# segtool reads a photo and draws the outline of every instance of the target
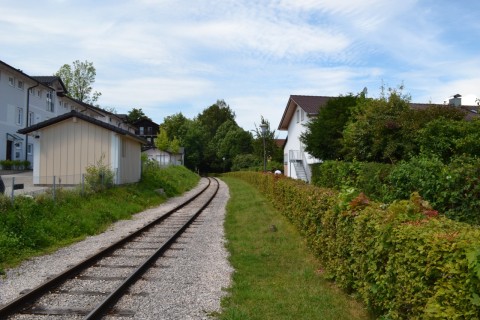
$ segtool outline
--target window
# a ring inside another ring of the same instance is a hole
[[[22,142],[15,142],[15,144],[14,144],[16,149],[19,150],[23,149],[22,148]]]
[[[296,114],[296,122],[299,123],[300,119],[300,111],[301,110],[297,109]]]
[[[35,124],[34,121],[34,112],[29,112],[28,121],[27,125],[31,125]]]
[[[33,144],[28,144],[27,149],[27,153],[30,155],[34,154],[33,153]]]
[[[53,94],[52,90],[46,93],[46,101],[47,111],[54,112]]]
[[[139,133],[140,135],[144,135],[144,127],[140,127],[139,129]]]
[[[304,121],[304,117],[305,113],[303,109],[301,111],[301,121],[303,122]]]
[[[11,86],[15,86],[15,79],[13,77],[9,77],[8,79],[10,87]]]
[[[152,127],[147,127],[147,134],[151,135],[152,133]]]
[[[24,90],[24,82],[19,80],[18,79],[17,85],[18,89],[23,90]]]
[[[20,126],[23,125],[23,108],[19,107],[17,107],[16,112],[16,124]]]
[[[42,95],[42,93],[41,89],[38,89],[37,91],[37,95],[40,99]]]

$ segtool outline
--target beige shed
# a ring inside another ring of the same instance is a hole
[[[133,133],[85,115],[76,111],[72,111],[18,131],[18,133],[31,135],[33,143],[33,184],[38,185],[52,185],[53,183],[65,185],[77,185],[81,183],[87,167],[101,163],[108,166],[115,173],[114,184],[121,184],[139,182],[141,175],[141,146],[147,142]]]

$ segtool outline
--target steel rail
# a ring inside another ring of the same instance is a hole
[[[108,254],[112,252],[140,234],[146,231],[167,218],[177,211],[193,201],[206,191],[212,182],[208,178],[208,185],[203,188],[193,196],[182,203],[176,206],[158,218],[132,233],[107,247],[102,249],[96,253],[52,278],[4,305],[0,309],[0,318],[2,319],[17,312],[26,306],[30,305],[39,298],[49,291],[57,287],[68,279],[72,278],[85,269],[91,266]]]
[[[143,275],[157,259],[161,257],[170,247],[181,234],[190,226],[212,201],[218,192],[219,187],[219,183],[217,179],[213,178],[217,184],[215,191],[205,204],[203,204],[201,208],[172,236],[153,254],[140,266],[122,283],[92,311],[84,318],[85,320],[98,319],[102,317],[123,295],[125,291]]]

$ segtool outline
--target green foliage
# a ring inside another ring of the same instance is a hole
[[[233,158],[231,170],[233,171],[237,171],[250,169],[256,167],[258,167],[262,165],[262,159],[261,159],[257,156],[253,154],[241,154],[237,155]]]
[[[265,138],[265,155],[267,159],[277,162],[283,162],[283,149],[279,147],[276,143],[277,136],[275,130],[271,130],[270,122],[261,115],[261,119],[260,123],[266,125],[266,130],[264,135],[260,127],[255,126],[255,131],[253,143],[253,147],[254,153],[258,158],[263,159],[264,155],[264,149],[263,138]]]
[[[30,162],[26,160],[25,161],[21,160],[0,160],[0,166],[1,166],[3,170],[25,170],[29,168],[30,166]]]
[[[447,162],[456,155],[466,154],[472,156],[480,156],[480,120],[476,119],[472,121],[456,120],[441,118],[430,122],[419,132],[417,140],[423,153],[434,154],[440,157],[443,161]]]
[[[371,198],[386,203],[401,199],[408,199],[413,192],[419,192],[421,196],[427,200],[438,210],[451,219],[475,225],[480,225],[480,171],[480,159],[464,156],[453,157],[450,163],[443,163],[438,156],[423,154],[412,158],[408,161],[402,161],[394,165],[375,163],[328,161],[313,166],[312,173],[312,183],[318,186],[332,188],[339,190],[349,188],[361,191]]]
[[[166,130],[162,128],[160,128],[160,129],[155,140],[155,144],[156,148],[163,151],[167,151],[169,150],[170,142],[168,138]]]
[[[326,161],[320,164],[316,164],[312,166],[312,184],[322,187],[338,189],[345,188],[353,188],[362,191],[370,197],[381,200],[385,198],[386,191],[389,191],[388,184],[388,179],[390,175],[390,171],[393,169],[393,165],[380,163],[351,161],[353,162],[337,161]]]
[[[112,187],[114,184],[114,179],[115,175],[114,171],[110,167],[110,166],[104,163],[105,155],[102,155],[95,165],[90,165],[86,167],[85,182],[86,185],[89,190],[96,192]]]
[[[165,193],[168,197],[180,194],[194,187],[198,182],[199,176],[190,171],[183,166],[170,166],[165,168],[161,168],[156,161],[150,160],[144,164],[143,169],[141,183],[142,187],[154,190],[162,188]]]
[[[419,154],[420,150],[418,138],[420,130],[430,122],[436,119],[450,119],[459,121],[464,118],[465,112],[461,110],[447,106],[437,106],[417,107],[410,105],[410,96],[402,94],[403,86],[398,89],[389,89],[388,98],[384,95],[378,99],[364,99],[358,100],[356,107],[352,109],[352,115],[343,132],[343,154],[345,159],[372,162],[381,162],[394,163]],[[425,144],[429,144],[427,140],[437,133],[431,132],[423,134]]]
[[[132,108],[127,114],[127,121],[132,124],[140,120],[146,119],[151,120],[150,118],[146,116],[142,109],[143,108]]]
[[[356,105],[358,100],[363,100],[363,97],[354,96],[352,94],[345,96],[340,96],[329,100],[319,111],[318,115],[312,120],[307,123],[305,132],[301,135],[300,139],[305,145],[305,150],[318,159],[327,160],[334,160],[342,158],[342,148],[343,130],[349,119],[351,114],[351,109]]]
[[[92,92],[91,84],[95,82],[96,70],[92,62],[85,61],[83,62],[76,60],[71,65],[65,64],[59,69],[55,75],[61,78],[62,81],[66,87],[68,96],[86,103],[92,104],[96,102],[101,95],[101,93],[96,91]]]
[[[480,229],[444,218],[415,192],[408,200],[397,201],[388,206],[371,201],[363,194],[358,194],[351,188],[338,192],[309,185],[287,178],[250,172],[235,172],[228,175],[244,179],[259,189],[301,232],[312,249],[320,258],[330,278],[347,291],[353,293],[381,318],[386,319],[478,319],[480,315]]]

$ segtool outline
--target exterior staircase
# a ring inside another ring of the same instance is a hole
[[[302,180],[306,182],[308,182],[307,174],[302,161],[301,160],[297,160],[292,162],[295,170],[296,172],[297,178]]]

